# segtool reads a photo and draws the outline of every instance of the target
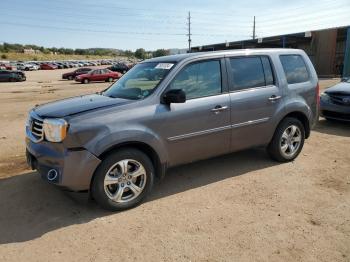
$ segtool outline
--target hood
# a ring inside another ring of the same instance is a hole
[[[88,95],[76,97],[69,98],[52,102],[38,106],[38,107],[34,108],[35,113],[42,117],[47,117],[58,118],[76,114],[95,109],[100,108],[111,106],[115,106],[122,105],[133,102],[132,100],[129,100],[117,98],[112,98],[105,96],[97,94],[91,94],[93,95]]]
[[[330,94],[345,94],[350,95],[350,83],[342,82],[341,82],[325,90],[325,93]]]
[[[82,74],[78,74],[77,77],[88,77],[89,75],[90,74],[83,73]]]

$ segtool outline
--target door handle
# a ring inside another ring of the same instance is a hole
[[[215,108],[211,109],[212,112],[217,113],[224,111],[228,109],[228,106],[224,106],[219,105],[215,106]]]
[[[279,96],[273,95],[268,99],[272,102],[276,101],[282,98],[282,96]]]

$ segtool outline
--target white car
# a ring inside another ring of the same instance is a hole
[[[26,71],[30,71],[37,70],[40,68],[37,65],[29,63],[19,63],[16,65],[17,69],[17,70]]]

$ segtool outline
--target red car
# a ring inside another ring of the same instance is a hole
[[[40,68],[43,70],[53,70],[59,68],[55,65],[51,64],[41,64]]]
[[[10,64],[0,63],[0,68],[3,68],[5,70],[13,70],[13,68]]]
[[[75,79],[75,81],[80,82],[86,84],[92,81],[104,81],[111,82],[116,79],[119,79],[122,75],[121,73],[117,72],[113,72],[107,69],[95,69],[97,70],[93,70],[88,73],[79,75]]]

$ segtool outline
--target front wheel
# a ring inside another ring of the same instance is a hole
[[[140,151],[135,149],[130,148],[128,149],[124,149],[115,152],[106,157],[96,171],[91,188],[92,196],[100,206],[108,210],[115,211],[119,211],[131,208],[141,203],[152,189],[154,180],[154,168],[151,161],[147,155]]]
[[[89,83],[89,79],[86,79],[86,78],[82,80],[83,85],[84,84],[88,84]]]
[[[272,139],[268,147],[268,151],[271,157],[275,160],[281,162],[286,162],[294,160],[298,156],[302,149],[304,144],[305,136],[305,130],[303,124],[299,120],[295,118],[287,117],[279,124]]]
[[[110,77],[107,79],[108,82],[112,82],[113,80],[114,79]]]

